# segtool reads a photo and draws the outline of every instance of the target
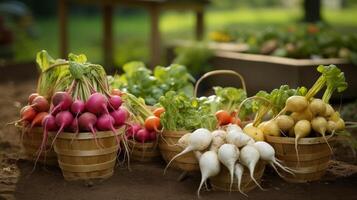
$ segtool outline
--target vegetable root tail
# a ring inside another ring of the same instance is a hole
[[[189,147],[186,148],[181,152],[173,157],[166,166],[164,170],[164,175],[165,175],[168,168],[172,161],[173,161],[177,158],[191,151],[193,149]]]
[[[294,175],[293,170],[280,164],[279,162],[274,162],[270,164],[272,165],[274,169],[276,168],[275,165],[276,165],[283,170],[288,173],[290,173],[290,174],[295,176],[295,173]],[[275,171],[279,174],[278,171],[279,170],[275,170]]]
[[[245,196],[248,197],[248,195],[242,191],[241,186],[241,181],[239,178],[237,182],[239,183],[237,183],[238,191]]]
[[[298,163],[298,166],[300,166],[300,162],[298,150],[298,143],[299,137],[295,137],[295,149]]]
[[[199,199],[200,197],[200,191],[203,185],[206,181],[205,182],[205,178],[202,177],[201,180],[199,187],[197,191],[197,195]]]
[[[254,171],[251,171],[250,174],[250,176],[253,181],[261,190],[266,191],[266,189],[265,189],[258,183],[254,177]]]

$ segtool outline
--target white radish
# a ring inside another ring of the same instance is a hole
[[[259,142],[255,142],[253,146],[257,149],[260,155],[260,159],[265,161],[269,163],[274,169],[278,174],[280,176],[282,176],[277,169],[275,165],[276,165],[282,169],[283,170],[291,174],[293,174],[291,169],[287,167],[285,167],[279,163],[275,156],[275,151],[273,147],[269,144],[267,142],[261,141],[257,141]]]
[[[189,137],[191,134],[192,133],[188,133],[184,135],[179,139],[177,144],[179,144],[177,145],[183,148],[186,148],[187,147],[189,143],[188,142]]]
[[[299,139],[305,137],[309,135],[311,131],[311,125],[309,121],[307,120],[301,120],[297,122],[294,127],[295,139],[295,146],[296,154],[298,162],[298,164],[300,163],[298,149],[298,143]]]
[[[240,156],[239,158],[241,163],[249,169],[250,176],[251,178],[254,182],[260,189],[264,190],[256,180],[254,177],[254,173],[255,167],[259,160],[260,156],[258,150],[252,145],[247,145],[243,147],[240,152]]]
[[[241,189],[241,184],[242,176],[244,172],[244,168],[241,164],[237,163],[235,165],[234,172],[236,179],[237,177],[238,191],[241,193],[246,196],[247,196]]]
[[[202,154],[199,160],[199,164],[201,175],[201,181],[199,187],[197,191],[197,195],[200,196],[200,191],[202,186],[206,181],[209,178],[218,175],[218,174],[220,171],[220,163],[218,159],[217,153],[213,151],[206,151],[206,152]]]
[[[286,101],[286,105],[284,109],[282,110],[286,111],[295,112],[299,112],[303,110],[308,106],[308,102],[306,98],[302,96],[290,96]]]
[[[235,145],[231,144],[224,144],[219,148],[218,153],[218,158],[221,163],[225,166],[226,166],[229,171],[230,175],[230,190],[231,190],[233,182],[234,174],[234,166],[239,157],[239,150]]]
[[[216,130],[212,132],[212,142],[209,150],[211,150],[217,152],[220,146],[222,146],[225,142],[226,137],[227,133],[223,130]]]
[[[314,116],[318,116],[317,115],[321,116],[325,115],[326,111],[326,103],[325,103],[320,99],[314,99],[310,102],[309,107],[309,108],[311,112]]]
[[[242,132],[242,128],[236,124],[231,124],[227,125],[227,129],[226,127],[227,132],[232,131]]]
[[[173,157],[169,162],[165,168],[164,173],[164,174],[171,163],[172,161],[181,156],[192,151],[202,151],[209,147],[209,146],[211,143],[212,139],[212,135],[210,131],[206,129],[202,128],[196,130],[188,136],[188,146],[181,152]]]
[[[281,135],[281,132],[279,127],[276,121],[277,120],[269,120],[271,121],[267,121],[264,125],[261,130],[263,131],[264,135],[275,136],[277,137]]]
[[[238,125],[228,125],[227,130],[227,134],[226,139],[227,143],[236,145],[239,148],[245,146],[252,138],[246,134],[245,133],[244,134],[242,130],[234,127]]]

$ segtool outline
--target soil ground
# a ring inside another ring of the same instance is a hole
[[[10,199],[31,200],[83,199],[87,200],[96,199],[110,200],[115,199],[121,200],[142,199],[170,200],[173,199],[197,199],[196,192],[199,182],[200,174],[193,174],[181,182],[177,181],[180,173],[171,169],[164,177],[163,174],[164,163],[151,163],[145,164],[137,163],[133,163],[131,172],[125,168],[118,166],[113,177],[103,182],[86,183],[80,182],[65,182],[59,168],[47,168],[39,167],[32,173],[33,164],[29,162],[18,160],[20,157],[21,148],[16,130],[13,126],[5,126],[7,122],[13,121],[17,119],[19,109],[26,101],[28,94],[34,91],[35,81],[26,81],[21,83],[8,82],[0,85],[0,90],[3,94],[0,102],[0,198]],[[319,199],[329,200],[340,199],[357,199],[357,183],[356,166],[350,165],[341,169],[332,167],[322,181],[313,183],[299,184],[290,184],[285,182],[268,168],[263,177],[262,185],[267,191],[254,190],[249,193],[249,199],[285,199],[304,199],[308,200]],[[201,192],[202,199],[224,199],[228,200],[233,199],[246,198],[235,192],[230,193],[205,190]]]

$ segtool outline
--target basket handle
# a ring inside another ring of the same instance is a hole
[[[231,70],[215,70],[206,73],[196,82],[194,90],[194,97],[197,97],[197,94],[198,88],[201,82],[206,78],[210,76],[221,74],[229,74],[233,75],[238,76],[241,82],[242,88],[246,93],[246,86],[245,81],[242,75],[239,73],[235,71]]]

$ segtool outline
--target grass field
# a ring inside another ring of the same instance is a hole
[[[268,9],[246,9],[222,10],[208,10],[206,17],[206,26],[208,31],[227,26],[238,26],[242,28],[253,28],[258,29],[270,26],[276,26],[298,22],[302,15],[302,10],[298,9],[284,9],[280,8]],[[115,63],[121,64],[129,60],[137,59],[147,61],[148,57],[147,45],[149,33],[149,19],[147,14],[144,13],[139,15],[125,15],[127,16],[116,15],[114,20],[115,50]],[[101,34],[102,30],[101,17],[97,15],[95,16],[71,16],[69,25],[70,35],[70,51],[74,53],[85,53],[92,62],[100,62],[102,57],[101,44]],[[193,13],[187,12],[176,12],[170,11],[162,14],[160,25],[164,41],[167,42],[173,39],[192,39],[195,19]],[[25,59],[31,59],[36,51],[42,49],[47,49],[54,57],[58,57],[58,27],[56,18],[50,18],[48,19],[36,19],[36,25],[40,34],[38,39],[34,43],[32,50],[27,52],[28,56],[24,56]],[[323,16],[327,23],[337,30],[357,32],[357,7],[341,10],[323,10]]]

